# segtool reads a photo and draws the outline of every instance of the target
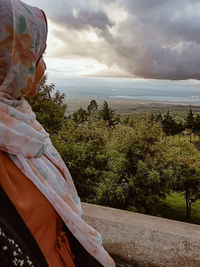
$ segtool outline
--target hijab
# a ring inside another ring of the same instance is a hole
[[[13,162],[23,173],[40,191],[47,199],[55,209],[71,232],[89,253],[100,262],[103,266],[110,267],[115,266],[113,260],[103,248],[101,235],[84,221],[81,217],[82,214],[81,203],[72,179],[70,174],[61,157],[52,144],[48,134],[36,119],[36,117],[27,101],[24,98],[32,89],[35,77],[37,64],[46,46],[47,26],[45,16],[42,10],[28,5],[19,0],[0,0],[0,150],[7,152]]]

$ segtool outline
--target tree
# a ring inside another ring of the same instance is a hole
[[[98,105],[96,101],[97,100],[91,100],[90,103],[87,108],[89,115],[92,115],[98,111]]]
[[[161,113],[160,113],[156,115],[154,119],[156,122],[161,122],[163,118]]]
[[[169,136],[169,135],[173,135],[177,134],[177,124],[175,120],[173,118],[169,113],[169,110],[164,116],[164,117],[161,122],[162,127],[164,132],[165,132],[165,134]]]
[[[119,117],[118,119],[115,112],[115,110],[108,106],[108,104],[105,100],[102,108],[99,113],[99,117],[106,121],[107,122],[109,127],[116,125],[119,121]]]
[[[179,121],[176,125],[176,134],[178,134],[180,138],[180,135],[183,131],[184,131],[185,127],[184,123],[181,121]]]
[[[193,124],[193,128],[192,129],[195,134],[199,136],[199,140],[200,138],[200,115],[198,114],[196,114],[194,118]]]
[[[200,154],[198,150],[190,143],[181,140],[177,140],[179,141],[174,142],[172,146],[167,150],[168,163],[171,167],[173,171],[174,181],[173,188],[176,192],[180,192],[184,195],[186,203],[186,214],[188,219],[190,219],[191,211],[191,205],[200,198],[200,169],[199,160]]]
[[[190,143],[192,140],[192,132],[195,126],[194,125],[195,121],[193,111],[192,113],[192,109],[190,109],[188,114],[187,115],[185,119],[185,128],[189,130],[190,130]]]
[[[51,134],[53,134],[57,132],[61,129],[63,124],[65,121],[65,114],[67,106],[66,102],[65,101],[65,94],[62,94],[57,90],[54,95],[53,92],[55,89],[55,85],[53,84],[47,84],[47,77],[48,76],[44,75],[38,87],[38,93],[33,97],[27,97],[27,99],[36,115],[37,119],[47,131]]]
[[[129,126],[117,125],[114,130],[106,145],[106,153],[108,160],[108,165],[104,170],[101,177],[101,181],[97,190],[97,197],[98,203],[119,208],[126,209],[132,206],[136,207],[140,211],[148,213],[154,213],[159,199],[164,197],[171,191],[172,172],[165,159],[163,158],[165,147],[162,141],[163,137],[163,133],[160,125],[147,120],[140,120],[134,128]]]
[[[155,118],[153,114],[151,114],[149,120],[150,118],[150,121],[154,122]]]
[[[69,169],[72,176],[77,189],[80,196],[83,201],[96,202],[96,189],[98,186],[102,172],[106,168],[107,164],[107,158],[104,152],[104,148],[106,145],[108,127],[101,127],[98,121],[93,122],[89,123],[80,123],[78,124],[73,120],[69,118],[57,135],[53,135],[52,140],[53,144],[59,152],[64,161]]]
[[[74,112],[72,116],[73,120],[77,123],[82,123],[86,121],[87,121],[87,117],[88,115],[86,111],[87,110],[85,110],[81,107],[78,111]]]
[[[185,119],[185,127],[192,130],[194,125],[194,115],[191,109],[190,109],[188,114],[187,115]]]
[[[188,165],[185,161],[183,165],[182,163],[181,169],[178,175],[179,175],[176,185],[177,187],[176,186],[177,191],[184,191],[184,195],[186,203],[186,215],[189,220],[191,216],[191,207],[192,203],[193,203],[199,199],[200,199],[200,172],[195,168],[189,164]]]

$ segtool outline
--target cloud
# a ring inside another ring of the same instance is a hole
[[[54,2],[49,2],[48,0],[44,0],[39,3],[39,1],[35,0],[34,4],[36,5],[38,1],[38,5],[39,6],[44,9],[49,19],[50,19],[56,24],[61,26],[66,29],[76,30],[80,30],[93,28],[95,30],[99,30],[99,33],[107,31],[109,27],[113,27],[113,22],[109,19],[106,13],[99,7],[95,7],[94,1],[86,0],[58,0]],[[27,0],[26,3],[33,3],[31,0]]]
[[[118,30],[118,35],[113,37],[112,43],[112,47],[116,52],[116,63],[124,69],[135,75],[146,78],[165,79],[200,79],[200,36],[199,32],[200,26],[200,15],[199,11],[200,5],[199,1],[191,1],[179,0],[175,1],[169,0],[164,1],[156,0],[120,0],[121,4],[128,13],[127,19],[120,24]]]
[[[127,73],[131,76],[135,76],[147,78],[180,80],[181,79],[200,79],[200,0],[164,0],[92,0],[59,0],[52,2],[45,0],[39,2],[39,0],[34,0],[35,5],[43,7],[47,15],[54,27],[51,32],[56,39],[62,41],[62,45],[57,49],[52,49],[51,56],[55,56],[64,58],[77,57],[93,58],[106,65],[111,69],[117,67],[123,73]],[[30,3],[33,3],[33,0],[26,0]]]

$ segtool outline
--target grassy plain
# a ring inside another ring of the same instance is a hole
[[[182,221],[196,224],[200,224],[200,201],[198,201],[192,204],[191,214],[191,218],[189,221],[186,217],[186,207],[185,200],[183,195],[178,193],[173,193],[166,198],[162,206],[162,209],[158,212],[160,212],[160,216],[165,218]]]
[[[200,102],[199,105],[195,104],[180,103],[152,102],[148,101],[126,100],[109,100],[105,99],[112,108],[116,110],[116,112],[122,115],[135,114],[133,113],[140,114],[153,114],[155,115],[159,113],[165,114],[169,109],[171,115],[172,115],[177,119],[183,120],[186,115],[191,108],[194,112],[200,112]],[[81,107],[85,109],[87,109],[87,107],[92,99],[85,100],[78,99],[74,100],[67,101],[68,105],[67,113],[70,114],[76,111]],[[100,109],[104,101],[98,99],[96,100],[97,102]]]
[[[192,204],[191,213],[191,218],[187,220],[186,213],[186,205],[184,197],[181,193],[178,193],[174,192],[166,197],[166,199],[160,202],[157,208],[156,212],[156,216],[168,219],[186,222],[189,223],[196,224],[200,225],[200,200]],[[129,211],[136,212],[141,212],[136,209],[134,206],[130,207]]]

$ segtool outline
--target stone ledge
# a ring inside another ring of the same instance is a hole
[[[116,255],[133,266],[137,264],[140,266],[179,266],[184,267],[189,266],[193,267],[200,266],[200,226],[156,217],[130,212],[106,207],[83,203],[83,216],[85,220],[102,234],[104,246],[111,255]]]

